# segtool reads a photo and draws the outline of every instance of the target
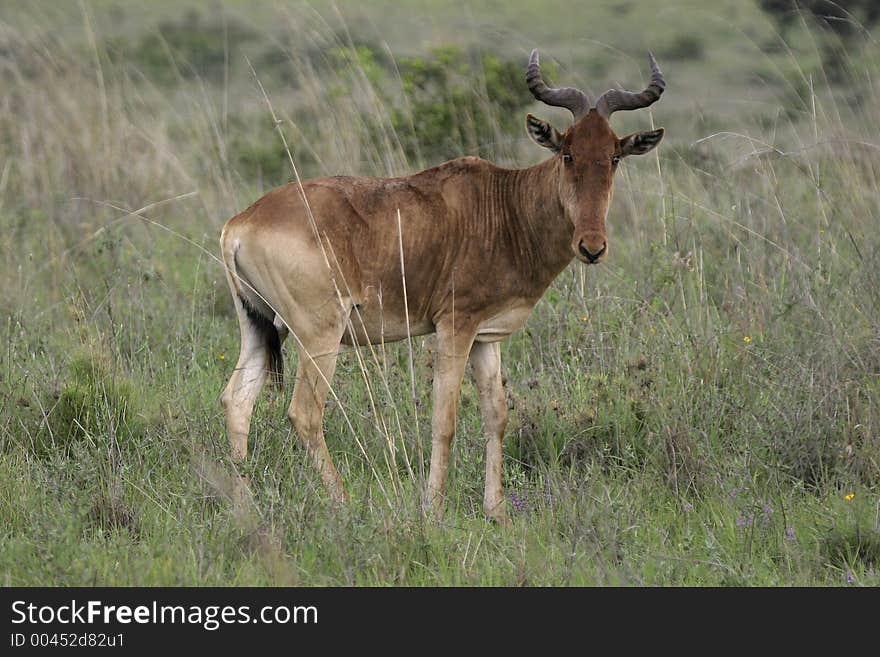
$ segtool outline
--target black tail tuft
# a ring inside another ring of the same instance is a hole
[[[283,388],[283,358],[281,350],[281,342],[279,334],[272,320],[259,312],[244,297],[238,296],[249,319],[257,329],[263,338],[267,352],[268,362],[268,371],[273,385],[278,389]]]

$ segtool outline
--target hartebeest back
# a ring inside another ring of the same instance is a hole
[[[425,505],[439,515],[442,511],[450,447],[455,431],[460,385],[469,359],[477,384],[487,445],[484,509],[489,518],[507,521],[501,483],[502,441],[508,414],[502,386],[500,341],[522,326],[544,291],[575,256],[587,264],[598,263],[609,251],[605,221],[612,194],[613,175],[622,157],[649,152],[662,140],[662,128],[617,138],[608,121],[614,111],[642,108],[658,100],[666,84],[652,55],[650,85],[640,93],[610,89],[594,105],[579,89],[552,89],[542,79],[536,50],[532,52],[525,79],[534,96],[545,103],[570,109],[575,122],[563,133],[529,114],[526,123],[531,138],[555,154],[549,160],[527,169],[505,169],[475,157],[459,158],[410,176],[396,178],[332,177],[287,184],[268,193],[224,225],[220,246],[241,329],[241,350],[237,366],[222,396],[234,460],[246,460],[248,428],[255,399],[269,371],[281,377],[281,343],[292,332],[299,356],[289,418],[335,502],[345,501],[344,488],[323,439],[323,411],[340,346],[392,341],[437,332],[433,388],[432,449]],[[405,282],[401,268],[401,247],[405,263]]]

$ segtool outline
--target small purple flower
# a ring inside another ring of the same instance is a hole
[[[516,512],[521,512],[525,510],[527,505],[527,497],[524,493],[522,496],[512,491],[509,496],[511,504]]]
[[[846,578],[846,583],[851,584],[855,583],[855,576],[852,570],[848,570],[847,573]]]
[[[766,503],[764,507],[764,512],[766,516],[768,516],[772,515],[774,511],[772,507],[769,503]]]
[[[685,513],[689,513],[693,511],[694,507],[692,503],[687,502],[683,504],[682,509]]]
[[[754,519],[754,517],[751,513],[749,516],[745,516],[741,515],[736,519],[736,527],[751,527]]]
[[[730,499],[735,500],[737,499],[739,492],[739,488],[734,488],[736,489],[731,490],[729,494]]]
[[[797,540],[795,534],[794,528],[792,527],[787,527],[786,530],[785,536],[785,540],[790,541],[795,541]]]

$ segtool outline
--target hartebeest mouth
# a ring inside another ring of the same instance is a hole
[[[433,372],[432,447],[424,504],[439,515],[442,511],[451,442],[455,433],[460,383],[469,361],[476,379],[486,440],[485,514],[501,522],[507,521],[502,486],[502,442],[507,419],[499,342],[521,327],[551,282],[575,257],[587,264],[600,263],[610,250],[605,222],[610,203],[614,173],[623,157],[650,152],[663,138],[663,128],[617,137],[608,122],[614,112],[645,107],[659,100],[666,84],[653,55],[649,58],[651,77],[648,87],[640,92],[607,90],[594,104],[580,89],[550,87],[542,78],[537,51],[533,51],[526,71],[527,86],[539,101],[571,110],[574,122],[564,133],[529,113],[525,122],[532,140],[553,152],[553,157],[527,169],[505,169],[475,157],[460,158],[402,178],[326,177],[278,187],[226,223],[221,238],[222,254],[241,330],[239,361],[222,396],[233,457],[238,463],[247,459],[247,440],[253,405],[269,371],[281,382],[281,344],[293,332],[299,357],[289,419],[334,501],[345,501],[343,485],[324,440],[323,417],[340,346],[382,343],[430,333],[437,333]]]

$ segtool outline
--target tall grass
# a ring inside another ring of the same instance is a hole
[[[475,391],[466,383],[454,449],[446,523],[425,524],[418,507],[430,428],[431,339],[366,348],[340,358],[326,417],[328,443],[353,500],[336,514],[289,428],[284,411],[290,392],[264,391],[252,426],[252,503],[242,510],[230,504],[230,465],[218,398],[237,356],[237,328],[215,247],[221,224],[281,179],[292,178],[289,156],[302,176],[344,173],[396,176],[433,163],[431,143],[411,142],[419,101],[407,92],[405,56],[357,31],[341,13],[278,9],[277,27],[197,24],[225,46],[211,75],[195,66],[185,33],[156,30],[130,36],[152,54],[110,39],[90,5],[83,5],[75,26],[57,32],[37,13],[0,26],[0,223],[4,350],[0,372],[0,541],[4,584],[593,584],[876,585],[880,537],[877,485],[880,468],[878,257],[880,54],[871,33],[827,61],[827,36],[806,20],[783,40],[742,42],[745,69],[719,107],[718,87],[682,97],[713,78],[712,64],[666,67],[670,92],[653,110],[614,118],[620,135],[654,121],[668,129],[658,155],[626,163],[618,177],[609,223],[612,259],[600,268],[570,267],[555,283],[524,328],[503,347],[511,420],[505,447],[505,482],[515,526],[500,530],[482,519],[483,451]],[[523,116],[497,110],[486,58],[474,56],[468,78],[474,102],[466,107],[456,151],[481,153],[505,166],[527,166],[543,156],[516,127]],[[565,128],[563,114],[532,107]]]

